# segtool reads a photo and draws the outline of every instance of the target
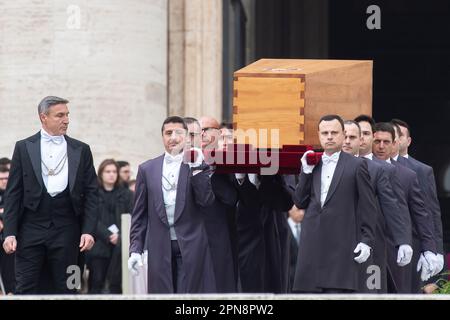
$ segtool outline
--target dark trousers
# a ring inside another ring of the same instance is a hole
[[[114,255],[110,258],[104,258],[94,257],[90,258],[88,263],[89,271],[89,294],[97,294],[106,293],[104,292],[106,281],[108,281],[108,293],[115,294],[122,294],[121,285],[121,275],[119,261],[114,261]]]
[[[174,293],[184,293],[182,285],[183,281],[182,264],[182,258],[180,249],[177,241],[172,239],[171,243],[172,261],[172,277],[173,283]]]
[[[14,293],[15,285],[15,254],[6,254],[2,247],[0,247],[0,272],[3,282],[5,288],[5,292],[6,294],[10,293]]]
[[[16,255],[16,294],[31,294],[44,293],[38,289],[43,271],[49,271],[50,277],[53,283],[54,293],[65,294],[72,294],[76,293],[76,288],[73,288],[73,284],[81,283],[81,269],[79,273],[67,268],[71,266],[77,267],[77,260],[79,251],[80,231],[79,223],[58,227],[51,224],[49,228],[30,223],[25,223],[22,227],[17,238],[18,244]],[[48,266],[49,270],[43,270],[44,265]]]
[[[323,288],[321,293],[326,294],[349,294],[354,293],[354,291],[349,289],[339,289],[327,288]]]

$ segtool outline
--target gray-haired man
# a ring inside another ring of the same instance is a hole
[[[49,267],[56,293],[73,293],[76,288],[68,284],[69,271],[68,267],[77,265],[79,251],[89,250],[94,244],[93,236],[97,221],[97,190],[96,175],[89,146],[66,135],[69,122],[68,100],[50,96],[43,99],[38,106],[38,111],[42,129],[34,135],[16,143],[5,198],[4,233],[5,239],[3,247],[7,254],[16,252],[16,294],[32,294],[37,293],[43,266],[46,262]]]

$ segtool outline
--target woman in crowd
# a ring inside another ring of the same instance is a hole
[[[96,233],[96,241],[94,246],[87,256],[87,263],[89,271],[89,293],[95,294],[106,293],[120,294],[122,292],[121,285],[121,243],[120,238],[121,214],[126,213],[130,213],[132,209],[132,192],[121,183],[118,172],[119,170],[117,163],[112,159],[106,159],[100,165],[98,170],[99,190],[99,212]]]

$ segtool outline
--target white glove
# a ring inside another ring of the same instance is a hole
[[[439,274],[439,272],[441,272],[444,266],[444,258],[442,254],[436,254],[435,260],[436,262],[436,267],[434,271],[433,276]]]
[[[244,173],[235,173],[235,176],[237,180],[240,180],[245,179],[246,174]]]
[[[190,149],[193,150],[194,150],[196,154],[196,158],[195,162],[188,162],[188,165],[191,167],[189,168],[196,167],[197,167],[201,165],[204,159],[204,156],[202,150],[199,148],[194,148],[196,147]]]
[[[249,180],[258,190],[260,185],[260,180],[258,176],[258,174],[248,174]]]
[[[302,171],[306,174],[308,174],[312,173],[313,169],[314,169],[315,165],[308,165],[307,162],[307,154],[311,153],[315,153],[314,152],[313,150],[309,150],[305,152],[302,157],[301,160]]]
[[[402,246],[401,244],[398,250],[397,261],[398,266],[402,267],[408,265],[411,261],[413,253],[413,250],[410,245],[404,244]]]
[[[371,247],[361,242],[359,242],[354,251],[354,253],[362,252],[359,255],[353,259],[360,264],[363,263],[369,258],[369,257],[371,253]]]
[[[421,270],[421,280],[424,281],[428,280],[433,274],[434,271],[436,267],[435,254],[430,251],[423,252],[420,256],[417,266],[417,272]]]
[[[148,250],[145,250],[142,256],[143,263],[144,265],[148,265]]]
[[[142,257],[141,254],[136,253],[132,252],[128,260],[128,268],[134,277],[135,276],[139,275],[139,272],[138,267],[142,267],[143,265]]]

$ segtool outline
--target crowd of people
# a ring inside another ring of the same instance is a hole
[[[407,123],[398,119],[376,123],[368,114],[344,120],[337,115],[323,115],[318,124],[318,135],[324,153],[317,164],[307,162],[309,150],[301,159],[301,172],[297,175],[265,175],[240,173],[220,174],[204,160],[204,150],[225,150],[233,141],[233,127],[206,116],[199,118],[171,116],[161,126],[162,144],[161,155],[139,165],[136,180],[132,180],[129,162],[105,159],[95,171],[90,146],[68,136],[68,100],[56,97],[45,97],[37,108],[43,128],[36,134],[17,143],[11,160],[2,158],[0,165],[0,228],[2,232],[1,273],[2,292],[14,294],[57,293],[76,293],[81,287],[68,285],[67,265],[77,265],[87,272],[87,293],[121,293],[121,274],[128,271],[135,276],[143,272],[142,265],[147,264],[148,293],[416,293],[434,291],[436,280],[445,269],[441,217],[433,169],[408,154],[408,148],[412,142],[411,130]],[[130,246],[127,270],[121,270],[121,216],[131,212]],[[195,156],[186,156],[187,149],[194,151]]]

